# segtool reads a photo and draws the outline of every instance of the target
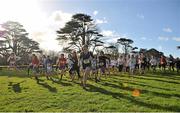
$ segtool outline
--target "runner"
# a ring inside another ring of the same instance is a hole
[[[110,67],[111,65],[111,70],[113,74],[116,74],[117,70],[116,72],[117,65],[118,63],[116,58],[114,56],[111,60]]]
[[[57,64],[59,68],[61,77],[60,79],[61,81],[64,74],[65,76],[66,68],[67,61],[66,58],[64,56],[64,54],[61,54],[59,60],[58,58]]]
[[[90,74],[91,65],[91,61],[93,57],[93,56],[92,52],[89,52],[88,47],[86,44],[84,47],[83,45],[82,51],[80,55],[81,66],[83,70],[83,75],[82,82],[83,88],[86,88],[86,85],[87,79]]]
[[[119,72],[122,72],[123,68],[124,60],[123,56],[120,56],[118,59],[118,68]]]
[[[100,54],[99,59],[98,57],[99,62],[100,76],[101,77],[103,75],[105,75],[106,78],[106,72],[105,72],[107,67],[108,69],[109,67],[108,63],[107,65],[108,62],[106,62],[110,60],[105,56],[103,51],[101,51]]]
[[[50,60],[50,56],[47,56],[46,61],[45,59],[45,64],[46,76],[47,80],[49,80],[49,76],[52,74],[53,68],[53,64],[51,58]]]
[[[45,74],[47,70],[45,69],[47,69],[46,64],[46,56],[44,54],[41,59],[42,66],[43,70],[44,75]]]
[[[129,62],[130,74],[133,75],[134,75],[135,67],[136,63],[136,59],[133,54],[132,56],[131,54],[130,60],[129,58]]]
[[[169,68],[170,72],[172,68],[173,71],[174,73],[175,61],[172,55],[169,55]]]
[[[107,74],[105,75],[110,75],[110,70],[111,72],[110,67],[111,69],[110,63],[111,65],[111,60],[110,55],[105,55],[106,59],[106,64],[105,73],[107,69]]]
[[[74,60],[73,67],[78,76],[78,79],[81,79],[80,72],[79,63],[76,51],[73,51],[72,56],[73,62]]]
[[[176,60],[176,65],[177,73],[179,73],[180,71],[180,60],[178,56]]]
[[[156,71],[157,61],[154,57],[155,56],[151,56],[151,60],[150,61],[151,67],[154,73]]]
[[[75,67],[75,63],[74,59],[73,59],[71,54],[68,54],[68,61],[67,59],[69,71],[70,77],[72,80],[73,81],[74,81],[75,75],[75,69],[76,71]]]
[[[28,72],[29,75],[29,69],[32,68],[33,72],[34,75],[36,80],[37,80],[37,83],[39,83],[39,80],[37,75],[39,72],[39,63],[40,63],[38,58],[34,53],[32,56],[31,64],[29,65]]]
[[[130,59],[130,55],[127,55],[125,61],[125,72],[130,72],[129,68],[131,67],[129,67]]]
[[[100,79],[98,75],[98,65],[97,54],[95,57],[95,54],[93,60],[92,58],[92,62],[91,73],[92,71],[91,76],[94,76],[95,77],[95,81],[96,83],[99,82],[99,78]]]
[[[166,61],[165,56],[162,55],[160,59],[161,70],[164,70],[165,71],[167,61],[166,63]]]
[[[139,57],[139,66],[140,74],[144,74],[145,72],[146,62],[146,58],[142,52]]]
[[[12,68],[16,69],[16,57],[15,53],[11,53],[8,59],[7,58],[7,62],[9,62],[9,69]]]

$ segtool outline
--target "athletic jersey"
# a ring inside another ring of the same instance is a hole
[[[118,65],[123,65],[124,63],[124,59],[122,58],[118,58]]]
[[[106,63],[107,57],[105,56],[99,56],[99,66],[102,67],[106,67],[106,65],[107,61]]]
[[[68,59],[68,65],[69,69],[72,69],[74,65],[74,63],[73,59]]]
[[[45,60],[45,64],[46,66],[47,72],[51,72],[52,70],[52,60],[48,58]]]
[[[91,52],[87,52],[85,55],[85,53],[81,53],[80,58],[82,61],[83,68],[85,66],[91,66],[91,60],[93,57],[92,53]]]
[[[91,64],[92,68],[92,69],[96,69],[97,67],[97,61],[94,57],[92,60],[92,66]]]
[[[52,60],[50,59],[46,59],[45,62],[46,65],[52,65]]]
[[[11,56],[8,58],[8,62],[11,63],[15,63],[16,59],[16,57],[15,56]]]
[[[129,61],[129,65],[130,67],[134,67],[136,64],[136,59],[134,58],[130,58]]]
[[[115,60],[111,60],[111,66],[116,66],[117,65],[117,61]]]
[[[163,56],[160,60],[160,64],[166,64],[166,60]]]
[[[42,64],[45,65],[46,63],[46,58],[43,57],[42,60]]]
[[[152,58],[150,61],[150,63],[152,66],[157,65],[157,62],[155,58]]]
[[[39,65],[39,61],[38,58],[33,58],[32,61],[32,65]]]
[[[179,68],[180,68],[180,60],[177,60],[176,63],[176,67]]]
[[[61,66],[65,66],[67,62],[66,58],[59,58],[59,60],[58,64],[61,68]]]

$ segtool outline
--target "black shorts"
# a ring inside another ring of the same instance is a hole
[[[118,70],[119,68],[119,72],[121,72],[123,68],[123,65],[119,65]]]
[[[106,64],[102,62],[99,63],[99,68],[106,68]]]
[[[144,69],[145,69],[146,65],[145,63],[141,63],[141,68]]]
[[[84,70],[88,67],[91,68],[91,64],[84,64],[82,65]]]

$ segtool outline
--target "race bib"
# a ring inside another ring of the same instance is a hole
[[[87,59],[83,61],[85,65],[86,64],[89,64],[91,62],[89,61],[91,60]]]
[[[100,66],[103,66],[105,64],[102,62],[101,61]]]

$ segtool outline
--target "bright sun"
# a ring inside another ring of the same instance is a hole
[[[42,12],[41,12],[39,7],[38,6],[38,1],[36,0],[0,0],[0,21],[1,23],[8,20],[17,21],[24,25],[29,30],[30,27],[32,28],[30,30],[33,30],[32,27],[33,25],[33,28],[38,28],[39,25],[40,27],[41,21],[42,21],[44,17]]]
[[[45,49],[48,48],[53,50],[58,47],[57,42],[54,41],[56,40],[49,40],[49,37],[52,37],[52,34],[45,36],[41,37],[33,36],[34,33],[36,33],[36,34],[40,32],[47,32],[46,27],[47,29],[47,14],[42,11],[41,11],[40,7],[38,3],[38,0],[0,0],[0,23],[2,23],[10,20],[12,21],[16,21],[22,24],[27,31],[28,32],[30,33],[29,36],[39,42],[40,40],[37,39],[47,39],[43,42],[40,42],[40,46]],[[53,37],[55,37],[54,34]],[[50,47],[48,46],[51,45]]]

